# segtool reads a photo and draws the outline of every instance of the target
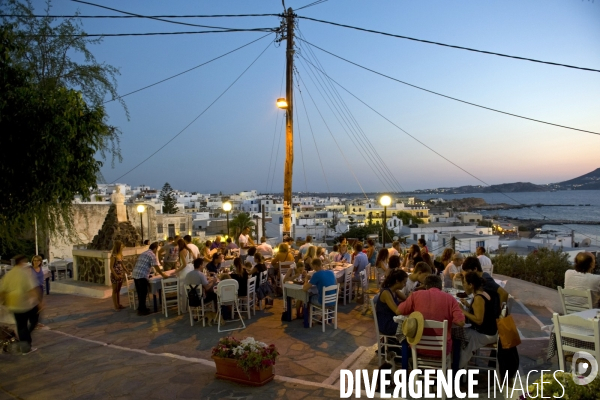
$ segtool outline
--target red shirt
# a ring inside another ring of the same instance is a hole
[[[442,322],[448,319],[447,346],[447,355],[451,352],[452,348],[451,329],[453,323],[464,321],[465,319],[458,302],[450,295],[437,288],[431,288],[431,289],[412,292],[406,301],[397,306],[401,315],[408,315],[415,311],[420,311],[425,320],[433,320]],[[442,335],[442,329],[424,329],[424,335]],[[440,352],[431,350],[418,350],[419,354],[436,356],[440,356]]]

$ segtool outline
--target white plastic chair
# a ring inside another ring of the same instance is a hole
[[[239,285],[237,281],[233,279],[226,279],[218,283],[217,287],[218,309],[218,313],[217,317],[218,321],[218,332],[226,332],[245,328],[245,324],[242,318],[238,301],[238,291]],[[236,310],[240,319],[233,319],[229,322],[241,321],[243,327],[238,327],[230,329],[221,329],[221,311],[223,306],[232,306],[232,317],[234,317]]]
[[[255,308],[256,304],[256,292],[255,294],[256,286],[256,277],[252,277],[247,280],[247,296],[238,297],[239,306],[241,312],[247,312],[248,319],[252,318],[251,317],[251,311],[255,316],[256,312]]]
[[[592,355],[596,360],[600,360],[600,320],[597,318],[590,320],[574,315],[569,315],[561,316],[556,313],[553,314],[554,331],[556,338],[556,342],[559,360],[559,368],[566,372],[565,363],[565,352],[573,352],[584,351]],[[594,350],[587,348],[577,347],[575,341],[585,342],[593,344]],[[563,343],[563,339],[570,339],[567,343]]]
[[[180,304],[180,299],[179,280],[176,276],[173,278],[161,279],[162,295],[162,306],[165,317],[168,317],[168,307],[177,307],[178,315],[182,314],[181,313]]]
[[[205,316],[205,312],[214,312],[214,304],[211,300],[208,305],[204,303],[203,293],[203,289],[202,285],[198,285],[196,291],[200,299],[201,305],[197,307],[192,307],[188,305],[189,314],[190,318],[190,325],[193,326],[194,324],[194,317],[202,320],[203,327],[207,326],[206,325]],[[187,288],[186,293],[188,293],[197,285],[188,285]]]
[[[401,356],[401,351],[402,347],[401,344],[392,344],[388,343],[388,340],[392,340],[396,341],[396,337],[387,335],[381,334],[378,327],[378,322],[376,310],[376,305],[380,295],[378,294],[372,299],[370,299],[370,303],[374,319],[375,329],[377,340],[377,347],[378,361],[380,366],[385,360],[385,354],[387,354],[389,348],[398,348],[397,356]],[[382,349],[386,352],[382,355]]]
[[[411,345],[412,358],[413,362],[413,370],[419,369],[423,370],[430,369],[442,370],[445,377],[447,369],[451,367],[452,358],[447,353],[448,320],[442,322],[430,320],[424,320],[424,329],[430,328],[441,329],[442,331],[441,335],[434,334],[432,335],[423,335],[417,345]],[[441,357],[419,355],[417,349],[426,350],[441,351]],[[445,400],[445,391],[442,391],[442,399]]]
[[[590,289],[583,290],[569,289],[564,289],[559,286],[557,288],[558,290],[563,310],[563,315],[571,314],[576,312],[588,310],[594,308],[593,303],[592,297]],[[574,303],[570,301],[573,297],[578,298],[578,302]]]
[[[337,310],[338,302],[339,284],[328,286],[322,289],[321,305],[309,303],[309,326],[312,327],[313,321],[322,323],[322,331],[325,332],[325,325],[330,318],[333,318],[334,322],[334,329],[337,329]],[[314,311],[321,315],[321,320],[312,317]]]
[[[346,305],[346,299],[350,303],[352,299],[352,282],[354,267],[353,265],[346,268],[344,272],[344,276],[343,281],[341,288],[341,295],[343,299],[343,304]]]

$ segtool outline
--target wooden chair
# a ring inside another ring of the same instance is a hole
[[[482,266],[482,268],[483,272],[487,272],[490,276],[493,276],[493,267],[494,269],[493,263],[492,265]]]
[[[245,328],[245,324],[242,318],[239,307],[238,296],[238,282],[233,279],[226,279],[218,283],[217,287],[218,309],[218,332],[226,332]],[[232,306],[232,317],[235,317],[236,310],[240,319],[233,319],[229,322],[241,321],[243,327],[238,327],[230,329],[221,329],[221,311],[223,306]]]
[[[258,287],[260,287],[267,283],[268,279],[268,270],[261,272],[259,278],[260,278],[258,282]],[[262,300],[256,300],[258,301],[259,309],[262,310],[263,310],[263,300],[265,300],[265,308],[266,306],[266,298]]]
[[[280,273],[278,277],[277,277],[279,281],[277,282],[278,286],[283,287],[283,278],[287,273],[289,269],[295,269],[296,267],[296,263],[292,261],[286,261],[284,262],[280,262],[279,265],[280,269],[279,271]]]
[[[162,291],[162,302],[163,312],[167,318],[168,316],[168,311],[169,307],[177,307],[178,315],[182,314],[181,313],[180,304],[180,300],[179,279],[176,277],[172,278],[162,279],[161,283]]]
[[[248,319],[252,318],[251,317],[251,312],[256,314],[255,305],[256,307],[256,281],[257,277],[250,277],[247,282],[247,296],[238,297],[239,306],[241,312],[247,312]]]
[[[124,285],[127,291],[128,299],[130,308],[134,309],[135,311],[137,308],[137,292],[133,281],[127,273],[125,273],[125,278]]]
[[[337,329],[337,310],[338,300],[339,284],[323,287],[322,288],[321,305],[316,305],[309,302],[309,326],[312,327],[313,321],[322,323],[322,331],[325,332],[325,325],[331,317],[334,321],[334,329]],[[321,318],[320,320],[313,317],[313,312],[320,314]]]
[[[346,268],[344,272],[344,276],[340,294],[343,299],[343,304],[346,305],[346,299],[350,303],[352,299],[353,288],[352,281],[353,276],[354,266],[351,266]]]
[[[188,301],[188,307],[190,319],[190,325],[193,326],[194,324],[194,318],[198,318],[196,319],[201,320],[204,328],[206,326],[205,315],[206,312],[214,312],[214,304],[211,300],[208,305],[204,303],[203,293],[203,289],[202,285],[198,285],[196,291],[200,299],[201,304],[197,307],[190,307]],[[186,294],[193,290],[195,285],[188,285],[187,287]]]
[[[559,360],[559,368],[566,372],[565,363],[565,352],[573,352],[584,351],[592,355],[596,360],[600,360],[600,320],[596,318],[590,320],[574,315],[569,315],[561,316],[554,312],[553,316],[554,330]],[[581,346],[581,342],[591,344],[586,347]],[[563,338],[568,340],[563,344]],[[590,349],[593,345],[594,350]]]
[[[563,315],[566,315],[581,311],[588,310],[594,308],[590,289],[583,290],[569,289],[564,289],[559,286],[557,288],[558,290],[563,310]],[[573,298],[578,299],[573,303]]]
[[[370,303],[374,319],[375,329],[377,340],[377,347],[378,361],[380,366],[385,360],[385,355],[388,351],[389,348],[393,348],[397,349],[397,357],[400,357],[402,348],[401,344],[397,343],[396,336],[391,336],[385,335],[380,333],[378,326],[378,322],[376,310],[376,305],[379,298],[379,294],[372,299],[370,299]],[[390,344],[389,341],[391,340],[396,341],[396,344]],[[382,348],[384,353],[382,355]]]

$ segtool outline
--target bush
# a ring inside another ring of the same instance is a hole
[[[554,250],[542,248],[536,250],[525,257],[520,256],[515,253],[500,254],[492,259],[494,266],[494,272],[551,288],[555,289],[559,286],[564,286],[564,280],[565,272],[572,267],[568,260],[568,255],[560,250]]]
[[[545,374],[543,378],[543,394],[544,398],[563,398],[571,400],[597,400],[600,387],[600,376],[597,376],[593,381],[586,385],[580,385],[575,383],[571,373],[561,372],[556,372],[556,378],[551,374]],[[529,396],[525,396],[525,398],[542,398],[541,385],[542,379],[538,379],[536,382],[528,387]]]

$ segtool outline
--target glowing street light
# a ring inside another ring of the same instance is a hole
[[[137,206],[137,212],[139,213],[141,226],[141,232],[142,246],[144,242],[143,227],[143,220],[142,215],[146,208],[145,207],[145,206],[140,204],[140,205]]]
[[[387,227],[386,226],[387,206],[391,205],[391,200],[390,196],[386,195],[385,195],[380,198],[380,203],[383,207],[384,205],[383,224],[383,231],[382,236],[383,248],[385,248],[386,240],[386,231]]]
[[[232,208],[232,204],[230,202],[227,202],[223,203],[223,209],[226,213],[227,217],[227,234],[228,238],[230,236],[229,225],[229,212],[230,212]]]
[[[277,107],[281,109],[286,109],[288,108],[288,104],[286,99],[284,98],[278,98],[276,102]]]

